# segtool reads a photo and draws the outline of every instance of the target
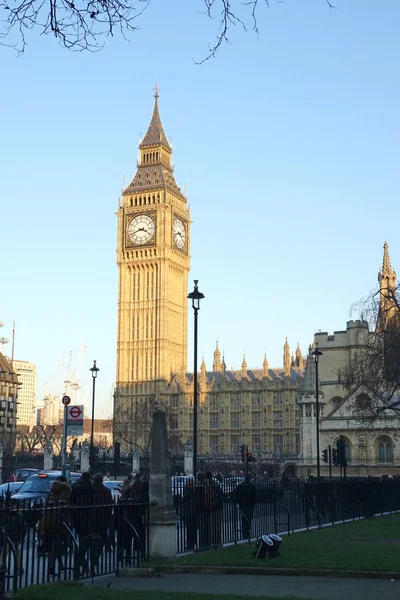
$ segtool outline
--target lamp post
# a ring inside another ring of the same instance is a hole
[[[99,369],[96,365],[96,360],[94,360],[93,366],[90,370],[92,374],[93,385],[92,392],[92,409],[91,430],[90,451],[89,462],[90,466],[90,470],[93,471],[94,469],[94,426],[95,404],[95,386],[97,375]]]
[[[319,349],[317,343],[312,354],[314,358],[316,370],[316,434],[317,456],[317,479],[320,479],[320,455],[319,432],[319,358],[323,353]]]
[[[198,312],[200,309],[200,300],[206,297],[198,290],[198,280],[194,280],[194,291],[188,294],[188,299],[192,299],[192,307],[194,311],[194,372],[193,383],[194,387],[193,418],[193,474],[196,478],[197,470],[197,419],[198,397],[197,372],[197,358],[198,336]]]

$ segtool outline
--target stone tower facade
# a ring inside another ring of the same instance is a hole
[[[158,90],[156,89],[153,114],[147,131],[139,146],[139,157],[135,176],[123,192],[118,212],[118,238],[117,253],[118,275],[118,320],[117,343],[116,406],[138,394],[157,394],[157,382],[169,380],[172,373],[186,372],[187,354],[187,285],[190,260],[190,216],[186,198],[175,181],[172,162],[172,149],[164,132],[158,108]]]

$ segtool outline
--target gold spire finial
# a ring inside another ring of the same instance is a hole
[[[157,100],[159,96],[159,92],[160,90],[158,84],[158,80],[156,80],[155,87],[153,89],[155,93],[154,96],[156,100]]]

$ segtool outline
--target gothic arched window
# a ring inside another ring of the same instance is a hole
[[[393,444],[391,439],[385,436],[378,440],[378,463],[393,463]]]
[[[350,464],[351,462],[351,445],[350,440],[346,437],[342,435],[341,437],[344,441],[344,447],[345,457],[347,464]]]

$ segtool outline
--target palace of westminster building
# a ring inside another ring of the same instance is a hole
[[[118,267],[118,312],[116,388],[114,398],[114,433],[118,438],[115,423],[125,419],[134,430],[136,424],[128,418],[133,406],[150,406],[156,398],[167,410],[170,444],[173,451],[182,452],[184,445],[192,436],[193,414],[193,374],[187,371],[188,279],[190,264],[190,214],[186,198],[175,181],[172,163],[172,149],[163,130],[158,107],[158,93],[156,89],[153,114],[147,131],[139,145],[139,158],[135,175],[123,192],[118,211],[117,263]],[[270,368],[265,355],[261,369],[249,370],[244,356],[240,370],[227,370],[217,342],[211,369],[207,370],[203,357],[198,377],[199,391],[198,448],[199,454],[222,455],[236,455],[241,445],[246,443],[255,456],[281,453],[303,467],[315,465],[315,444],[308,439],[312,428],[315,391],[310,373],[312,361],[304,357],[298,345],[292,357],[287,339],[283,347],[283,368]],[[333,443],[338,431],[334,431],[338,396],[344,401],[343,392],[338,393],[333,364],[345,360],[351,353],[353,331],[366,323],[349,321],[345,330],[331,335],[318,333],[313,338],[325,352],[321,364],[321,407],[328,419],[321,427],[326,429],[326,443]],[[362,438],[359,430],[354,436],[354,456]],[[120,439],[125,450],[131,450],[126,439]],[[345,429],[348,418],[339,425]],[[376,462],[371,449],[371,463]],[[353,443],[349,433],[348,447]],[[364,455],[357,451],[360,461]]]

